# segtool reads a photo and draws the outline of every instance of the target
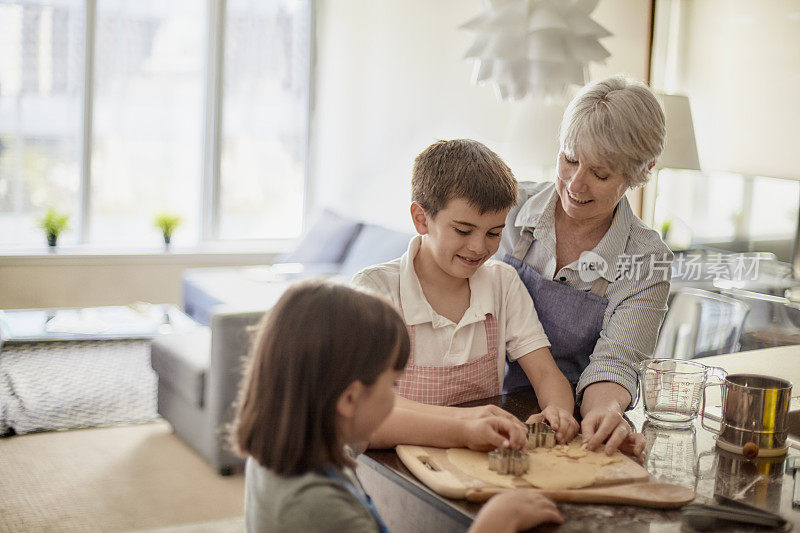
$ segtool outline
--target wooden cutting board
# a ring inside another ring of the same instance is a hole
[[[456,499],[465,499],[468,491],[475,489],[491,489],[497,486],[467,474],[455,465],[451,463],[447,456],[447,450],[440,448],[406,445],[397,445],[396,451],[401,460],[416,477],[432,490],[445,497]],[[645,482],[649,480],[649,474],[643,467],[625,455],[620,462],[602,466],[592,487],[624,483]],[[516,478],[515,485],[528,488],[533,487],[522,479]]]
[[[541,494],[557,502],[623,504],[664,509],[675,509],[693,501],[696,495],[694,491],[687,487],[672,484],[647,482],[643,483],[627,483],[623,484],[590,488],[565,490],[538,490]],[[467,492],[466,499],[472,502],[484,502],[495,495],[512,489],[501,488],[497,489],[471,489]]]

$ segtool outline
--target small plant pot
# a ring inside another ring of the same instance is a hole
[[[167,234],[163,234],[164,243],[167,248],[170,244],[171,236]]]
[[[58,235],[53,233],[48,233],[47,236],[47,240],[48,246],[53,247],[55,247],[57,244]]]

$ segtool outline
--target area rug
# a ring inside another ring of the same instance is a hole
[[[246,529],[244,516],[230,519],[167,527],[143,530],[140,530],[134,533],[242,533]]]
[[[244,516],[244,477],[241,473],[231,476],[219,476],[214,468],[176,436],[167,422],[160,420],[142,424],[73,430],[40,432],[0,439],[0,533],[37,532],[126,532],[188,525],[187,530],[203,528],[205,524]]]
[[[5,344],[0,349],[0,434],[23,434],[35,431],[76,428],[145,422],[156,419],[156,398],[157,378],[150,365],[150,340],[108,340],[102,341],[41,342]]]

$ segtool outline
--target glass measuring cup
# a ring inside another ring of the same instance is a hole
[[[722,368],[707,366],[693,361],[674,359],[648,359],[641,362],[638,370],[645,415],[650,422],[658,427],[671,428],[691,427],[698,414],[701,400],[707,380],[712,377],[723,381],[727,373]]]
[[[697,450],[695,427],[672,429],[666,429],[655,425],[649,421],[645,421],[641,432],[644,436],[645,444],[645,467],[652,476],[659,481],[686,486],[695,490],[698,481],[699,461]]]

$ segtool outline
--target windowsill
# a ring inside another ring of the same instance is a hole
[[[93,245],[60,245],[54,248],[43,247],[31,248],[12,248],[0,249],[0,266],[91,265],[135,264],[181,264],[185,263],[226,264],[241,262],[247,264],[261,264],[272,263],[276,257],[292,250],[296,244],[296,240],[275,240],[220,242],[210,242],[192,246],[170,245],[170,247],[142,247],[116,248]]]

